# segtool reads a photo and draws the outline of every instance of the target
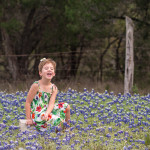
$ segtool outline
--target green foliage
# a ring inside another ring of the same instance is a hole
[[[106,84],[105,88],[108,92],[110,89],[110,85],[108,84]]]
[[[20,0],[20,1],[23,6],[23,7],[28,8],[38,7],[45,1],[39,0]]]
[[[42,53],[71,51],[71,47],[72,47],[79,52],[80,47],[83,46],[84,52],[88,49],[90,49],[91,53],[89,53],[90,61],[82,56],[81,57],[82,61],[79,61],[82,68],[81,73],[87,74],[86,70],[93,72],[87,76],[90,78],[96,78],[99,76],[100,56],[106,48],[111,40],[117,37],[122,38],[120,46],[118,46],[118,40],[108,50],[103,61],[103,78],[107,79],[115,76],[118,70],[120,73],[118,78],[123,79],[124,70],[125,48],[125,14],[133,19],[135,25],[134,34],[134,53],[136,65],[135,66],[135,81],[139,81],[141,79],[147,81],[149,77],[148,73],[150,62],[149,48],[150,46],[150,30],[149,25],[150,11],[149,6],[150,2],[146,0],[121,1],[119,0],[88,0],[84,1],[80,0],[55,0],[57,1],[49,0],[5,0],[1,1],[0,10],[0,27],[5,29],[9,34],[10,44],[12,48],[12,54],[31,54]],[[63,55],[57,59],[59,65],[63,68],[65,63],[71,60],[69,53],[67,57]],[[37,67],[37,63],[39,58],[35,57],[34,61],[30,59],[26,59],[26,65],[31,63],[30,61],[34,62],[31,69],[32,70]],[[118,48],[119,66],[116,70],[116,50]],[[25,67],[25,64],[18,62],[23,58],[17,58],[17,64],[23,64],[21,68],[29,68],[29,65]],[[76,60],[80,59],[75,53]],[[92,52],[93,48],[98,53]],[[144,86],[146,82],[143,82],[143,88]],[[70,66],[66,67],[70,69]]]
[[[16,32],[20,30],[22,26],[21,22],[14,18],[11,19],[6,22],[4,22],[0,23],[0,27],[5,28],[8,33],[11,33]]]
[[[138,89],[137,85],[135,83],[132,88],[132,92],[137,94],[139,92]]]
[[[135,3],[137,7],[141,10],[142,10],[146,11],[150,3],[148,0],[141,0],[143,1],[139,0],[135,0]]]

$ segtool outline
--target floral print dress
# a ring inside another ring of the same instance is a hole
[[[66,109],[68,105],[67,103],[55,103],[52,111],[48,116],[48,121],[41,120],[44,115],[47,109],[50,99],[52,92],[53,92],[54,84],[51,85],[51,93],[40,91],[40,86],[38,81],[33,82],[36,83],[37,83],[39,87],[39,90],[35,96],[32,102],[31,103],[31,117],[37,130],[44,131],[53,127],[56,126],[60,125],[60,123],[65,121],[66,115]],[[48,127],[49,126],[51,127]]]

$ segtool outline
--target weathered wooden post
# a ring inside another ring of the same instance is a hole
[[[133,37],[133,30],[134,26],[133,22],[130,18],[126,16],[126,51],[125,66],[125,70],[124,85],[124,94],[129,93],[127,92],[131,93],[132,91],[133,84],[134,74],[134,60],[133,45],[134,40]]]

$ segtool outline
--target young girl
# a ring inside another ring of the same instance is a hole
[[[37,130],[44,131],[47,129],[47,124],[49,124],[52,126],[51,127],[60,125],[61,122],[64,122],[64,120],[68,123],[69,123],[70,117],[70,106],[66,103],[55,103],[56,96],[58,91],[56,86],[50,82],[55,75],[56,68],[56,64],[53,60],[44,58],[40,60],[39,67],[39,74],[41,78],[39,81],[35,81],[32,85],[28,93],[25,106],[26,110],[26,116],[27,120],[25,124],[30,125],[34,124]]]

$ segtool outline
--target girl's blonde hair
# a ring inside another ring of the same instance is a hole
[[[55,72],[56,70],[56,62],[53,60],[49,58],[48,59],[44,58],[40,60],[39,67],[38,65],[39,72],[42,72],[42,69],[45,64],[50,63],[53,65],[54,69]]]

